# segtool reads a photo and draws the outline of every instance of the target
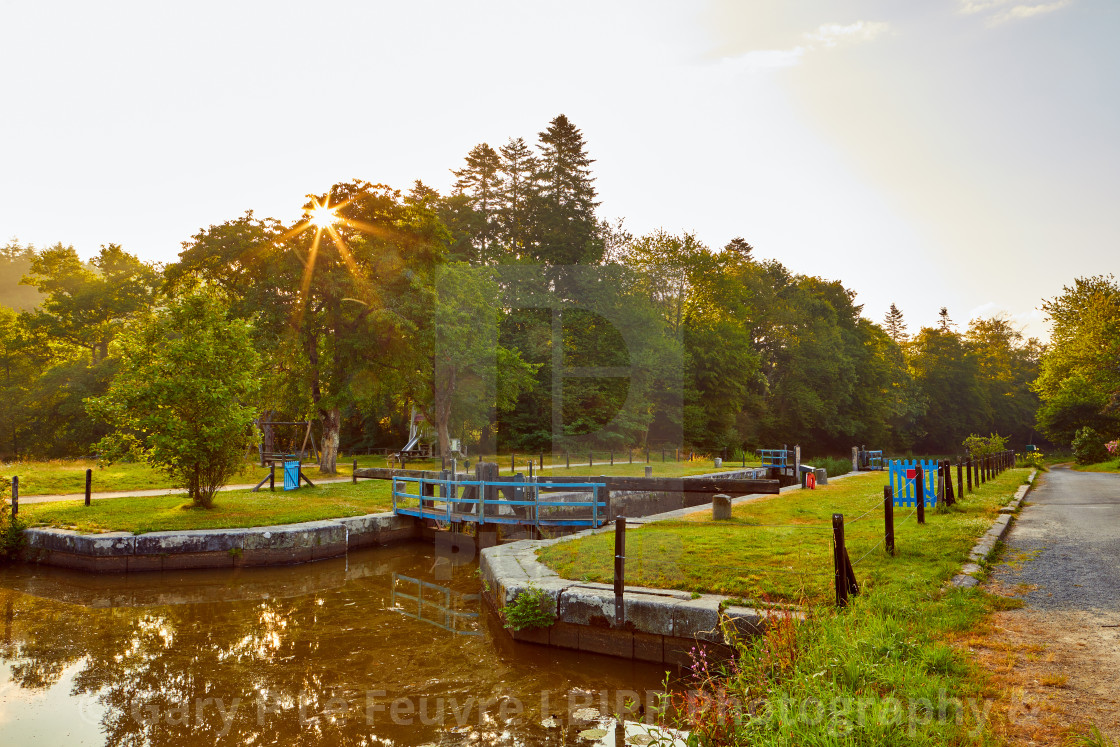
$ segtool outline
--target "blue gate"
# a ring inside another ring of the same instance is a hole
[[[286,491],[298,489],[300,480],[300,461],[283,461],[284,483],[284,490]]]
[[[902,506],[916,506],[916,488],[917,466],[921,466],[923,470],[923,480],[924,484],[923,499],[926,506],[932,507],[936,505],[937,499],[937,468],[938,464],[936,460],[891,460],[889,464],[889,478],[895,505]]]

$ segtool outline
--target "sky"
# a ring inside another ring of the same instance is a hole
[[[407,190],[416,178],[446,193],[471,146],[522,137],[531,142],[562,112],[582,130],[594,165],[602,218],[623,219],[630,232],[692,232],[714,249],[742,235],[760,257],[777,259],[796,272],[843,281],[875,322],[896,302],[912,330],[935,323],[942,305],[962,330],[971,318],[1007,313],[1030,335],[1046,336],[1040,305],[1078,277],[1120,272],[1120,46],[1120,4],[1112,0],[804,0],[489,2],[24,2],[0,1],[0,241],[72,245],[86,258],[109,242],[151,261],[172,262],[192,234],[250,211],[294,223],[307,196],[354,177]]]

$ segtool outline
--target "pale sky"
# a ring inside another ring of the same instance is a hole
[[[738,234],[797,272],[837,279],[858,292],[866,316],[878,322],[894,300],[912,328],[933,323],[942,304],[963,329],[970,317],[1006,311],[1037,335],[1046,333],[1036,306],[1079,276],[1120,272],[1116,235],[1120,222],[1120,4],[1114,0],[733,1],[681,2],[190,2],[0,2],[0,241],[73,244],[84,257],[111,241],[148,260],[172,261],[189,235],[246,211],[294,222],[306,194],[355,177],[407,190],[415,178],[446,192],[470,147],[483,141],[497,147],[514,135],[532,142],[553,116],[563,112],[585,133],[605,218],[624,218],[630,231],[691,231],[716,248]]]

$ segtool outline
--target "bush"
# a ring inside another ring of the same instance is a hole
[[[1105,461],[1110,457],[1105,444],[1105,437],[1092,428],[1087,426],[1077,431],[1072,443],[1072,451],[1078,464],[1093,464]]]
[[[0,508],[0,561],[7,561],[17,559],[26,541],[23,532],[27,525],[25,521],[18,517],[12,517],[10,507],[3,504]]]
[[[962,444],[968,451],[969,454],[974,457],[980,457],[998,453],[1005,451],[1008,438],[994,433],[986,437],[973,434],[968,437]]]
[[[512,602],[504,608],[505,622],[505,627],[517,631],[528,628],[547,627],[555,623],[556,617],[553,607],[553,599],[543,590],[530,583],[527,589],[518,594]]]

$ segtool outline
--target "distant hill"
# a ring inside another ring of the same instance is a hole
[[[19,284],[21,278],[29,271],[33,249],[29,247],[24,248],[15,243],[0,247],[0,304],[21,311],[29,310],[38,305],[42,296],[35,288]]]

